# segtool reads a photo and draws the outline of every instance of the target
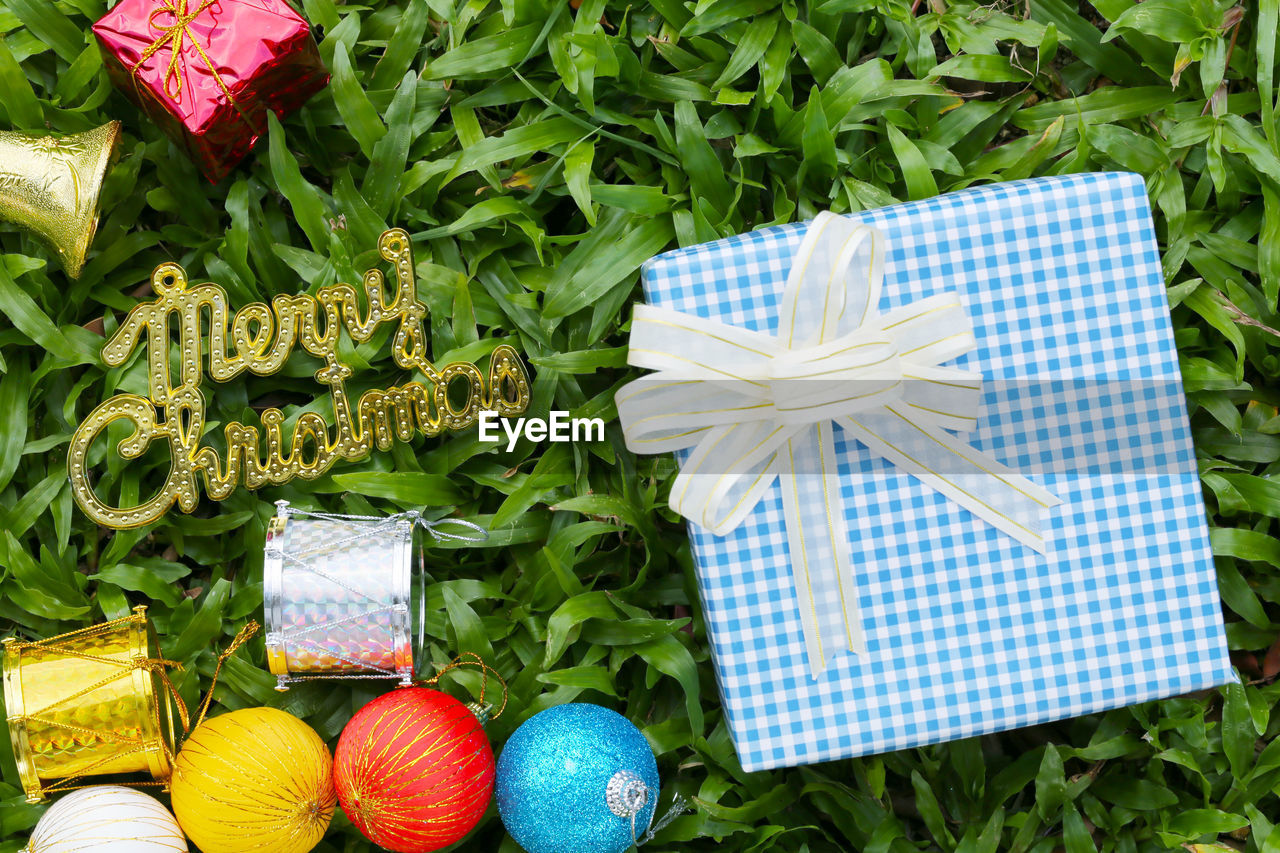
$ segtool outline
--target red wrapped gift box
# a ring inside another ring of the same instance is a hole
[[[306,20],[282,0],[122,0],[93,26],[112,80],[187,152],[211,181],[221,180],[247,155],[260,135],[266,131],[268,108],[281,117],[294,110],[327,84],[329,78]]]

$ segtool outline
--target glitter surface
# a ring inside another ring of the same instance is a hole
[[[621,853],[633,844],[631,820],[612,813],[607,800],[609,782],[620,770],[636,774],[649,788],[647,801],[635,818],[635,834],[642,835],[651,823],[658,798],[659,784],[656,762],[648,742],[632,723],[612,710],[589,704],[573,703],[546,709],[523,723],[509,739],[497,762],[496,797],[501,818],[510,835],[529,853]]]

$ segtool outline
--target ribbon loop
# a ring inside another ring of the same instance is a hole
[[[453,518],[444,518],[433,521],[423,518],[419,511],[408,511],[405,515],[437,541],[482,542],[488,540],[488,532],[481,526],[469,521]],[[452,532],[444,528],[450,525],[460,528],[466,532]]]
[[[175,103],[179,102],[184,85],[183,49],[188,40],[206,66],[213,80],[244,123],[253,131],[254,126],[222,77],[217,67],[191,28],[191,24],[218,2],[218,0],[201,0],[194,10],[189,10],[188,0],[164,0],[148,17],[148,26],[159,34],[141,53],[131,70],[135,89],[138,85],[138,76],[143,65],[166,47],[170,53],[163,80],[163,92]],[[162,23],[157,19],[166,15],[173,17],[171,23]]]
[[[151,13],[148,18],[148,25],[161,34],[144,51],[135,68],[166,45],[170,51],[170,58],[164,79],[164,91],[174,101],[179,100],[183,84],[181,61],[184,40],[189,33],[188,27],[197,17],[213,4],[214,0],[205,0],[192,12],[187,12],[187,0],[167,0]],[[174,21],[169,24],[160,24],[157,19],[168,14]]]
[[[811,672],[815,679],[838,650],[864,651],[835,451],[836,426],[885,459],[1020,542],[1043,553],[1040,512],[1061,502],[1052,494],[951,434],[975,428],[981,399],[981,373],[943,364],[977,349],[972,323],[956,292],[938,294],[881,314],[878,309],[883,276],[883,238],[877,230],[825,212],[813,220],[796,254],[783,293],[776,337],[664,308],[635,306],[628,363],[659,372],[626,384],[615,397],[628,448],[640,454],[688,450],[668,500],[675,512],[721,536],[741,525],[777,480],[781,483],[793,581]]]

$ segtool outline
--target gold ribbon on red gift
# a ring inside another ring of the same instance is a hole
[[[884,238],[876,229],[824,212],[812,222],[796,254],[783,294],[777,335],[752,331],[670,309],[637,304],[633,316],[628,363],[659,371],[620,388],[616,400],[628,447],[638,453],[690,451],[671,487],[670,507],[716,535],[725,535],[743,523],[776,482],[780,484],[794,586],[811,674],[816,679],[837,651],[866,652],[850,561],[850,541],[835,442],[835,425],[878,455],[1040,554],[1046,550],[1040,528],[1041,512],[1062,502],[1057,497],[952,434],[975,429],[981,398],[981,373],[942,364],[976,348],[972,325],[956,292],[939,294],[882,314],[878,312],[883,276]]]
[[[219,73],[216,66],[190,28],[190,24],[219,0],[202,0],[194,11],[189,11],[187,0],[165,0],[148,16],[148,25],[161,34],[145,48],[131,70],[136,87],[138,74],[142,65],[153,56],[166,47],[170,49],[170,57],[164,80],[164,92],[175,102],[179,100],[183,86],[182,54],[184,43],[188,39],[209,69],[214,80],[243,120],[248,121],[233,95]],[[172,23],[159,23],[158,18],[164,15],[172,16]]]

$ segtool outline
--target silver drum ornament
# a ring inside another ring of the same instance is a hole
[[[268,667],[277,678],[277,690],[285,691],[292,682],[325,678],[397,678],[401,685],[411,685],[415,670],[415,648],[421,648],[425,603],[421,549],[415,561],[414,536],[419,526],[436,539],[479,541],[486,537],[481,527],[455,519],[429,523],[416,511],[383,517],[307,512],[277,501],[278,514],[269,523],[264,550],[264,616]],[[437,528],[442,524],[455,524],[479,532],[479,536],[448,533]]]

